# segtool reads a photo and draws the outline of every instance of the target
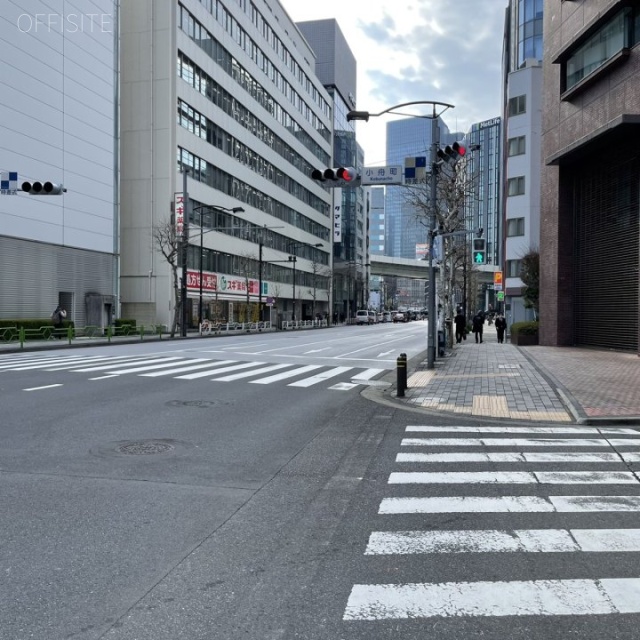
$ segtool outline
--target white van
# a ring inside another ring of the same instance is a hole
[[[388,322],[392,322],[392,314],[390,311],[386,311],[382,313],[382,322],[386,323]]]
[[[370,324],[369,313],[367,310],[357,310],[355,319],[357,325],[366,324]]]

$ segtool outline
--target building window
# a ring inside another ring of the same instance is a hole
[[[507,195],[512,196],[523,195],[525,192],[525,176],[517,176],[519,177],[509,178],[507,182]]]
[[[507,219],[507,237],[524,236],[525,232],[525,218],[516,218],[512,219]]]
[[[509,117],[518,115],[526,113],[526,95],[520,95],[509,99],[508,108],[508,113]]]
[[[590,31],[586,38],[581,38],[560,55],[554,62],[562,64],[561,82],[562,100],[568,100],[596,80],[604,70],[623,62],[627,59],[631,48],[640,42],[640,7],[626,7]]]
[[[504,277],[511,278],[519,278],[521,271],[521,260],[506,260],[506,276]]]
[[[565,69],[566,89],[573,87],[585,77],[593,72],[628,45],[625,12],[620,12],[592,36],[567,59]]]
[[[508,141],[508,156],[515,156],[525,154],[526,150],[526,136],[521,136],[517,137],[511,138]]]

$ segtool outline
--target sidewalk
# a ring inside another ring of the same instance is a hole
[[[435,369],[427,370],[426,354],[422,354],[419,360],[410,363],[405,397],[395,399],[413,407],[477,417],[503,418],[522,421],[595,423],[614,422],[640,423],[640,359],[636,354],[581,348],[532,346],[517,347],[509,343],[498,344],[494,327],[485,326],[483,344],[476,344],[472,333],[460,344],[455,344],[445,357],[436,359]],[[395,386],[391,392],[395,396]]]

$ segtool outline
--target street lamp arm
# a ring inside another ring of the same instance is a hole
[[[433,115],[429,116],[406,114],[397,114],[400,115],[408,115],[411,117],[435,118],[441,114],[436,114],[436,106],[444,107],[443,111],[449,108],[454,108],[454,105],[440,102],[419,100],[420,101],[412,101],[395,105],[388,108],[378,113],[371,113],[367,111],[351,111],[347,113],[347,121],[357,120],[368,121],[370,117],[377,117],[389,113],[394,113],[396,109],[402,108],[415,105],[433,105]]]

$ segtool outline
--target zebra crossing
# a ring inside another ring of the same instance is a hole
[[[283,383],[290,387],[307,388],[339,378],[344,380],[328,386],[330,390],[347,391],[363,385],[385,373],[386,369],[343,366],[305,365],[286,363],[271,363],[260,361],[219,360],[205,358],[190,358],[179,355],[165,355],[161,354],[108,356],[100,355],[53,355],[49,354],[35,355],[6,356],[0,360],[0,373],[12,371],[23,372],[35,371],[84,373],[98,375],[88,380],[102,380],[129,374],[147,378],[169,377],[180,380],[208,379],[213,382],[232,382],[244,380],[248,383],[265,385]]]
[[[599,558],[605,553],[640,554],[640,509],[640,477],[631,467],[640,460],[640,427],[577,427],[570,426],[482,427],[407,426],[376,516],[380,529],[370,533],[359,572],[378,575],[385,558],[413,557],[412,582],[366,583],[353,584],[342,615],[345,622],[408,621],[436,618],[458,618],[470,623],[479,618],[514,616],[538,617],[640,614],[640,556],[629,556],[628,564],[639,568],[630,575],[612,575],[610,566],[604,574]],[[419,567],[418,574],[427,576],[435,563],[449,554],[468,554],[462,565],[465,579],[416,582],[415,566]],[[514,560],[504,581],[491,570],[492,580],[486,580],[479,554],[503,554]],[[589,568],[589,577],[562,576],[567,563],[550,563],[543,554],[580,553],[581,565]],[[524,566],[534,574],[540,560],[557,575],[540,579],[516,580],[518,567]],[[441,528],[434,524],[442,513],[448,522],[464,520],[465,528]],[[540,525],[530,529],[517,525],[525,521]],[[525,514],[547,514],[528,521]],[[590,527],[584,525],[590,513],[593,519]],[[406,521],[413,523],[413,530],[402,526]]]

